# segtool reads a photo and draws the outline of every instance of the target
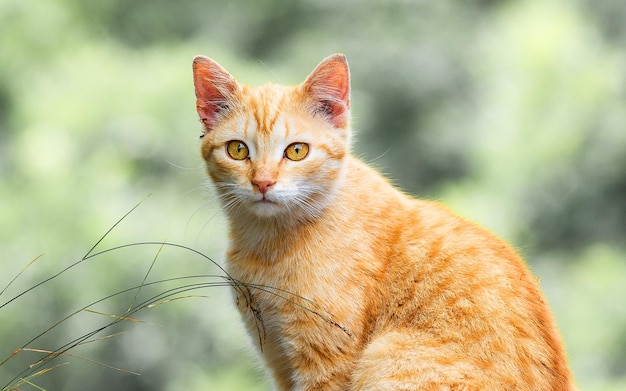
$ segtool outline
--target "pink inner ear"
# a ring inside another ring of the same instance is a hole
[[[304,84],[305,90],[314,101],[314,112],[326,115],[330,121],[335,127],[340,128],[347,126],[349,117],[350,101],[350,80],[348,63],[344,55],[336,54],[327,58],[320,63],[307,79]]]
[[[207,131],[214,125],[219,112],[227,107],[232,94],[236,88],[236,82],[232,76],[218,64],[209,58],[198,56],[193,60],[193,70],[195,93],[197,98],[196,105],[198,114]]]

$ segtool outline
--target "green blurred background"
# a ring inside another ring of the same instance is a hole
[[[42,254],[0,297],[0,306],[33,285],[80,260],[101,236],[136,203],[145,200],[97,246],[99,250],[140,241],[166,241],[192,247],[221,263],[225,246],[225,224],[206,178],[198,151],[200,126],[196,118],[190,60],[198,53],[214,58],[245,83],[256,85],[268,81],[290,84],[301,82],[321,59],[334,52],[345,52],[351,64],[355,152],[393,179],[402,188],[420,197],[440,200],[512,242],[522,252],[540,281],[556,316],[581,390],[626,390],[626,18],[626,6],[622,0],[452,1],[330,1],[198,1],[136,0],[132,1],[0,0],[0,291],[34,258]],[[133,313],[134,321],[123,321],[94,336],[95,342],[81,345],[43,367],[64,364],[19,386],[24,390],[269,390],[232,305],[228,288],[211,286],[171,297],[191,296]],[[60,320],[96,300],[146,281],[199,274],[220,274],[220,270],[204,258],[185,250],[145,245],[95,256],[0,308],[0,361]],[[0,387],[40,369],[21,373],[44,355],[34,350],[53,350],[111,321],[142,300],[196,281],[179,280],[116,296],[83,310],[40,337],[0,367]],[[205,277],[199,280],[219,286],[219,278]],[[111,369],[83,358],[120,368]]]

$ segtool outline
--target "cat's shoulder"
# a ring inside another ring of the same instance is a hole
[[[450,208],[440,201],[417,197],[408,193],[395,184],[393,179],[378,167],[374,164],[365,162],[358,158],[351,156],[347,160],[346,167],[346,190],[350,191],[359,192],[369,198],[383,198],[390,202],[396,203],[396,207],[405,210],[405,214],[417,216],[430,220],[464,220],[454,212]]]

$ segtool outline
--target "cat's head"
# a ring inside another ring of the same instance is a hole
[[[215,184],[226,211],[230,213],[249,213],[260,218],[313,218],[330,203],[342,178],[344,164],[350,148],[350,131],[349,127],[350,97],[349,67],[344,56],[337,54],[323,60],[302,84],[292,87],[269,84],[253,88],[240,84],[223,68],[211,59],[200,56],[193,60],[194,83],[197,100],[197,111],[203,124],[202,155],[206,162],[209,175]]]

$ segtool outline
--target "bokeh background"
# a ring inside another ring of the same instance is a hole
[[[346,53],[351,64],[355,152],[393,179],[398,186],[420,197],[440,200],[512,242],[526,256],[553,309],[581,390],[626,390],[626,15],[626,5],[620,0],[452,1],[385,0],[255,1],[136,0],[132,1],[1,0],[0,9],[0,388],[17,384],[23,390],[269,390],[220,277],[204,277],[151,285],[89,305],[116,292],[161,279],[207,274],[224,275],[210,260],[189,250],[142,244],[81,260],[86,255],[117,246],[147,241],[163,241],[188,246],[221,263],[226,239],[224,220],[206,179],[198,151],[200,127],[196,117],[190,62],[196,53],[213,57],[243,82],[254,85],[270,81],[289,84],[300,83],[321,59],[334,52]],[[110,326],[45,365],[28,367],[51,352],[126,315],[132,318]],[[90,249],[130,208],[140,204],[90,253]],[[74,266],[34,290],[25,291],[77,262]],[[184,292],[169,291],[203,282],[203,288]],[[154,307],[138,305],[152,298]]]

